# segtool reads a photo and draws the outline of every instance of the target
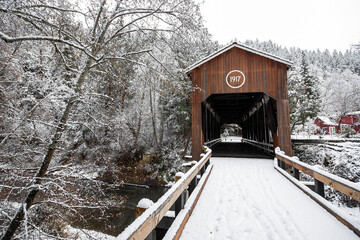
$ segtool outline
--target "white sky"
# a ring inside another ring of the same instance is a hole
[[[318,49],[323,50],[328,49],[332,52],[334,49],[342,51],[349,49],[351,44],[355,44],[360,42],[360,0],[203,0],[204,2],[201,6],[201,11],[205,21],[205,25],[213,36],[213,40],[217,40],[220,44],[226,44],[235,39],[239,41],[244,41],[248,39],[264,41],[271,40],[279,45],[290,47],[294,46],[310,50],[314,50]],[[201,3],[202,0],[196,0]]]

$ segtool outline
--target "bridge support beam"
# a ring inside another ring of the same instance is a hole
[[[202,116],[202,130],[204,139],[204,143],[215,139],[220,137],[220,118],[217,114],[213,108],[211,104],[206,101],[201,102]]]
[[[278,126],[279,138],[279,146],[281,146],[281,148],[288,156],[292,156],[293,155],[292,150],[291,140],[290,127],[290,120],[289,116],[290,116],[289,104],[289,100],[287,99],[281,99],[283,100],[277,101],[277,109],[281,109],[277,111]]]
[[[202,112],[201,99],[202,95],[200,85],[201,87],[201,83],[200,74],[199,72],[195,74],[194,74],[193,78],[192,85],[193,90],[191,98],[192,102],[192,155],[192,159],[196,161],[200,161],[200,155],[202,151],[202,147],[204,144],[204,137],[202,129]]]

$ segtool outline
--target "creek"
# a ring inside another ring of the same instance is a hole
[[[112,202],[116,203],[116,199],[122,200],[118,204],[110,206],[105,209],[90,208],[88,209],[85,208],[81,210],[81,214],[86,220],[86,221],[79,219],[73,221],[71,225],[76,228],[92,230],[115,236],[119,235],[123,230],[135,220],[135,212],[137,204],[142,198],[147,198],[155,202],[169,189],[165,187],[151,186],[147,187],[149,188],[136,186],[122,185],[122,186],[104,189],[103,191],[108,199],[112,199]]]

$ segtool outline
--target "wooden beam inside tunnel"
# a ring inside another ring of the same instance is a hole
[[[217,126],[220,122],[220,126],[226,123],[235,123],[241,126],[244,130],[244,137],[263,142],[270,143],[269,132],[271,128],[273,132],[272,132],[271,136],[275,135],[277,129],[276,112],[273,112],[272,102],[276,101],[264,93],[253,93],[249,94],[225,94],[213,95],[211,96],[203,102],[203,131],[205,135],[205,142],[209,141],[218,137],[219,134],[213,134],[213,129],[215,128],[214,121],[214,117],[222,119],[220,121],[215,121]],[[246,124],[249,120],[252,124]],[[242,109],[237,109],[240,105]],[[250,132],[250,136],[246,134]]]

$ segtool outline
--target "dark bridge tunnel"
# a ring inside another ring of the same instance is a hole
[[[242,129],[242,138],[267,144],[272,144],[277,141],[277,136],[276,101],[264,93],[232,93],[230,94],[211,94],[206,100],[202,102],[202,130],[205,143],[211,141],[220,137],[221,133],[221,127],[225,124],[238,124]],[[239,143],[221,143],[213,147],[213,156],[236,157],[259,157],[264,156],[263,152],[249,144]]]

